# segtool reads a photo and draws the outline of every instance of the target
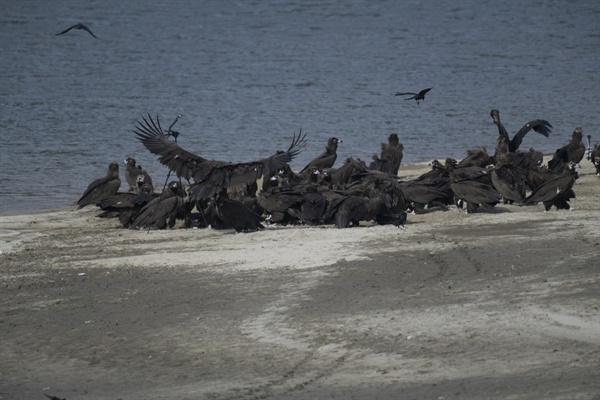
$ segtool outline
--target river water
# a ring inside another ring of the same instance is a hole
[[[249,1],[144,0],[50,1],[3,0],[0,4],[0,211],[29,210],[71,207],[92,180],[105,175],[108,163],[132,156],[160,183],[168,172],[133,136],[135,121],[145,114],[159,115],[166,126],[179,114],[180,146],[205,157],[236,162],[260,159],[286,147],[299,129],[308,134],[308,147],[290,164],[297,170],[322,151],[328,136],[342,138],[337,166],[349,155],[368,161],[391,132],[397,132],[405,148],[404,163],[429,161],[435,158],[463,157],[467,148],[485,146],[493,153],[498,132],[488,112],[496,107],[511,134],[531,119],[548,119],[555,127],[549,139],[531,131],[522,144],[549,153],[567,142],[576,125],[598,142],[600,101],[600,4],[597,0],[463,1],[382,0],[314,1],[289,0]],[[433,86],[422,105],[393,95],[398,91],[416,91]],[[59,31],[79,22],[86,23],[99,39],[79,29],[57,37]]]

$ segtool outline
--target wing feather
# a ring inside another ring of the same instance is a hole
[[[552,125],[548,121],[540,119],[536,119],[528,122],[515,134],[510,142],[510,151],[515,152],[519,147],[523,139],[528,132],[532,129],[546,137],[548,137],[551,131]]]
[[[185,150],[166,136],[161,126],[157,116],[156,123],[149,114],[147,119],[142,116],[143,122],[138,122],[133,132],[146,148],[152,153],[159,156],[159,162],[167,167],[179,177],[182,177],[189,181],[194,176],[194,172],[203,164],[207,162],[205,158]]]
[[[159,156],[159,161],[166,166],[178,176],[189,180],[193,178],[194,182],[192,189],[193,194],[198,198],[203,199],[211,197],[224,187],[241,185],[255,181],[265,174],[269,175],[280,169],[298,155],[306,145],[306,134],[294,134],[292,142],[286,151],[279,152],[267,158],[253,162],[233,163],[206,159],[182,148],[175,142],[169,139],[161,127],[159,118],[153,119],[149,114],[147,119],[142,116],[142,121],[138,121],[134,131],[137,137],[150,152]]]

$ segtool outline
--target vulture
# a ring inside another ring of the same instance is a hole
[[[77,203],[79,209],[91,204],[97,204],[107,197],[116,194],[121,184],[121,181],[119,177],[119,167],[118,163],[110,163],[106,176],[102,178],[97,179],[90,183]]]
[[[583,140],[583,133],[581,127],[576,127],[568,144],[556,150],[556,151],[552,158],[548,163],[548,167],[551,171],[562,172],[570,162],[577,164],[582,160],[585,154],[585,146]]]
[[[223,188],[210,203],[209,209],[210,211],[206,217],[212,227],[216,229],[227,229],[232,228],[237,232],[254,232],[265,228],[262,224],[263,218],[241,202],[237,200],[229,198],[227,193],[227,189]]]
[[[151,153],[159,156],[159,162],[166,166],[178,176],[194,182],[190,188],[194,199],[200,201],[208,199],[214,196],[224,188],[246,184],[257,180],[264,176],[268,177],[283,167],[299,154],[306,144],[305,136],[300,132],[297,137],[295,133],[292,142],[286,151],[277,153],[267,158],[251,162],[235,163],[207,159],[186,150],[179,146],[176,141],[170,140],[163,130],[158,117],[154,120],[149,114],[148,119],[142,118],[143,122],[139,121],[134,130],[135,135]]]
[[[301,222],[310,225],[317,225],[321,223],[327,208],[328,202],[324,195],[320,192],[316,186],[308,186],[305,192],[302,196],[302,200],[299,208],[288,208],[288,213],[292,214]]]
[[[135,218],[128,227],[132,229],[152,228],[159,229],[173,228],[177,219],[184,219],[191,209],[189,199],[182,197],[184,193],[178,181],[173,181],[168,184],[167,189],[159,197],[155,198],[149,202],[137,213]]]
[[[490,114],[493,119],[494,124],[497,125],[499,133],[496,150],[496,154],[509,152],[514,153],[519,147],[526,134],[532,129],[546,137],[548,137],[551,130],[552,126],[548,121],[540,119],[532,120],[528,122],[510,139],[508,133],[500,120],[499,111],[493,108],[490,113]]]
[[[574,192],[572,189],[575,182],[578,177],[576,170],[575,164],[571,163],[561,174],[554,178],[549,180],[537,187],[525,201],[524,204],[528,205],[542,202],[546,212],[554,205],[557,209],[563,209],[570,210],[572,209],[568,201],[571,199],[576,197]]]
[[[600,144],[595,144],[591,156],[591,160],[595,166],[596,170],[596,175],[600,176]]]
[[[125,175],[126,181],[129,185],[129,191],[133,191],[139,194],[139,188],[144,184],[150,185],[151,187],[153,186],[151,177],[149,175],[141,166],[137,165],[135,158],[128,157],[125,161],[126,167]]]
[[[472,213],[478,210],[480,206],[489,209],[502,200],[501,195],[497,192],[495,188],[477,181],[463,180],[465,181],[455,182],[451,184],[451,188],[455,195],[457,206],[462,209],[462,202],[467,202],[467,213]]]
[[[397,175],[400,167],[403,156],[403,145],[399,141],[398,135],[395,133],[391,133],[388,138],[388,143],[381,143],[381,152],[380,156],[376,155],[372,156],[374,160],[369,167],[369,169],[377,170],[395,175]]]
[[[503,198],[506,205],[507,202],[521,204],[525,201],[526,191],[528,186],[527,173],[525,169],[516,166],[509,162],[508,153],[502,153],[496,156],[496,164],[491,171],[491,180],[494,187]]]
[[[310,169],[310,167],[316,167],[321,170],[333,167],[334,164],[337,158],[337,151],[338,143],[341,143],[342,141],[334,137],[329,137],[325,151],[325,152],[321,154],[308,163],[300,172],[304,172]]]

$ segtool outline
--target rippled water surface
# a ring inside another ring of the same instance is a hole
[[[405,148],[405,163],[449,157],[462,158],[469,147],[486,146],[492,153],[498,133],[488,113],[497,107],[509,132],[515,132],[530,119],[544,118],[555,126],[549,139],[531,131],[522,145],[550,153],[567,142],[575,126],[580,126],[598,142],[600,99],[600,4],[597,0],[583,1],[395,1],[310,1],[290,0],[256,1],[31,1],[7,0],[0,2],[0,168],[0,211],[71,207],[90,182],[105,174],[108,163],[133,156],[161,183],[168,171],[135,139],[132,130],[137,119],[146,114],[159,115],[166,126],[179,114],[180,146],[205,157],[238,162],[262,158],[288,146],[293,134],[301,129],[310,138],[306,150],[291,163],[296,170],[322,151],[328,136],[341,138],[337,167],[350,155],[368,160],[392,131],[398,133]],[[434,86],[421,105],[393,95],[397,91],[415,91]],[[100,39],[96,40],[84,31],[73,30],[62,36],[54,35],[76,22],[86,23]]]

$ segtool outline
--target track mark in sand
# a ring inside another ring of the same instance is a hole
[[[481,272],[482,268],[482,264],[474,258],[471,252],[466,245],[458,243],[444,236],[439,236],[434,234],[430,234],[431,240],[438,243],[442,242],[448,244],[447,249],[442,252],[432,252],[428,253],[428,258],[432,260],[439,268],[439,271],[434,274],[429,280],[438,280],[446,276],[452,267],[456,267],[457,264],[463,267],[468,267],[476,272]],[[462,258],[463,262],[459,264],[456,260],[451,262],[447,261],[449,252],[454,252]]]
[[[350,355],[342,343],[330,343],[324,336],[311,331],[309,327],[305,330],[289,321],[292,317],[293,311],[299,304],[307,298],[306,293],[319,284],[323,277],[331,274],[321,270],[315,269],[306,273],[298,274],[298,278],[293,282],[280,287],[282,295],[267,306],[259,316],[248,319],[242,323],[241,328],[244,333],[257,341],[284,347],[299,355],[304,354],[295,364],[283,371],[280,376],[258,386],[242,388],[245,393],[239,393],[235,398],[245,398],[262,399],[274,396],[280,396],[303,389],[314,382],[329,376],[345,362]]]
[[[319,380],[329,376],[345,362],[348,357],[346,354],[332,360],[325,360],[321,357],[316,357],[321,348],[317,348],[309,353],[295,365],[284,373],[279,379],[272,380],[262,385],[248,389],[246,393],[239,396],[240,399],[249,396],[253,399],[265,399],[274,396],[280,397],[291,393],[297,391],[303,390],[307,386]],[[306,369],[306,371],[301,370]]]
[[[478,261],[473,258],[471,252],[469,252],[467,247],[462,245],[457,248],[457,249],[463,256],[467,260],[468,260],[473,267],[476,272],[480,272],[482,269],[482,264]]]

